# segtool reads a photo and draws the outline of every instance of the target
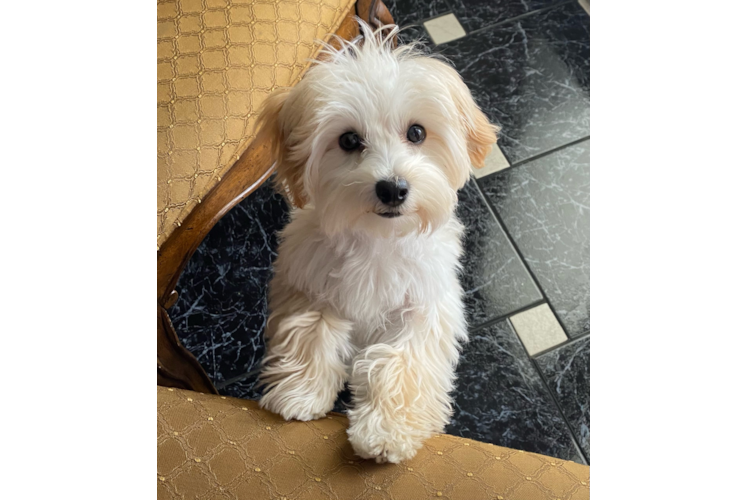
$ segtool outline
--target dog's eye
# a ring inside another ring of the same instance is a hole
[[[360,138],[357,133],[353,132],[349,132],[342,134],[339,138],[339,145],[343,150],[348,151],[353,151],[359,149],[361,146],[361,142]]]
[[[411,142],[415,144],[419,144],[423,142],[426,137],[426,133],[424,128],[418,124],[414,124],[408,129],[407,134],[407,139]]]

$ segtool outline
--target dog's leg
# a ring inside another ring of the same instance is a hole
[[[348,414],[350,421],[349,438],[355,452],[363,458],[374,458],[378,463],[387,462],[398,463],[413,457],[426,438],[443,431],[451,415],[451,399],[449,394],[453,387],[455,366],[459,357],[457,338],[466,338],[464,321],[454,315],[452,324],[436,314],[437,319],[409,321],[405,331],[390,342],[371,345],[354,359],[350,385],[353,395],[354,407]],[[461,315],[463,311],[459,310],[455,313]]]
[[[342,390],[347,376],[347,361],[352,354],[349,338],[351,323],[340,318],[328,310],[314,310],[304,295],[297,292],[285,298],[268,321],[267,351],[259,381],[265,385],[265,393],[260,400],[260,406],[279,414],[286,420],[294,419],[305,421],[322,417],[332,409],[338,393]]]

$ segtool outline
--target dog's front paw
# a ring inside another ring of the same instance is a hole
[[[416,437],[410,428],[404,428],[400,429],[388,422],[383,422],[375,412],[351,419],[351,425],[348,430],[349,440],[356,454],[364,459],[373,459],[378,463],[388,462],[397,464],[404,460],[408,460],[414,457],[422,445],[422,440]]]
[[[274,388],[260,398],[259,404],[263,408],[280,415],[286,420],[295,420],[306,421],[318,419],[323,417],[333,408],[334,400],[331,402],[324,400],[313,393],[301,394],[295,394],[283,393]]]

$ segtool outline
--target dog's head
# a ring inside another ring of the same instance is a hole
[[[456,71],[444,62],[422,55],[412,46],[393,47],[392,40],[397,31],[391,25],[374,31],[362,22],[364,36],[352,42],[337,40],[342,49],[326,46],[324,60],[315,64],[298,85],[289,90],[279,90],[267,98],[258,119],[258,129],[271,137],[276,157],[278,187],[296,207],[313,206],[319,211],[323,230],[329,235],[350,229],[367,231],[385,236],[432,230],[448,220],[457,203],[457,192],[469,179],[471,163],[480,168],[496,139],[497,128],[490,123],[474,102],[469,91]]]

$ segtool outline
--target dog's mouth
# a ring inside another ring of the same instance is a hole
[[[398,212],[376,212],[376,214],[382,217],[387,218],[395,218],[401,216],[402,214]]]

